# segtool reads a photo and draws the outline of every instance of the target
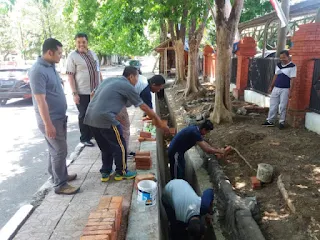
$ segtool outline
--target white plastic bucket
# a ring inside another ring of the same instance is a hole
[[[143,203],[146,205],[152,206],[156,204],[157,187],[157,183],[151,180],[143,180],[139,182],[137,186],[138,186],[138,194],[137,198],[138,202]]]
[[[264,183],[270,183],[272,181],[273,173],[273,166],[269,165],[271,164],[260,163],[261,164],[258,164],[257,176],[256,174],[257,179]]]

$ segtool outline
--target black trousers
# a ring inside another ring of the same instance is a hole
[[[79,127],[81,135],[80,137],[80,141],[83,142],[89,141],[91,140],[93,136],[89,126],[83,123],[85,116],[87,108],[90,102],[90,95],[79,95],[80,99],[80,100],[79,104],[76,105],[78,109],[79,113],[78,118]]]
[[[162,195],[162,203],[166,212],[170,225],[170,229],[169,234],[171,240],[187,240],[188,238],[188,234],[186,228],[187,228],[187,224],[176,219],[175,211],[172,207],[166,200]]]
[[[116,173],[121,175],[126,174],[127,168],[127,156],[126,143],[123,137],[121,125],[113,126],[107,129],[103,128],[99,128],[91,127],[92,132],[94,136],[101,151],[102,157],[102,166],[100,170],[101,173],[108,173],[108,174],[112,171],[113,159],[115,160],[116,169]]]

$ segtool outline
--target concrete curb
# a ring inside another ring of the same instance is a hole
[[[210,175],[210,179],[214,186],[215,192],[215,196],[217,203],[217,207],[219,210],[219,216],[223,221],[227,232],[231,234],[232,239],[241,240],[265,240],[265,239],[257,223],[260,218],[260,211],[255,201],[248,199],[242,198],[235,193],[231,184],[228,178],[224,173],[222,169],[217,160],[215,160],[215,156],[209,155],[205,153],[198,147],[196,147],[200,155],[204,161],[204,165]]]
[[[3,240],[9,240],[13,239],[13,238],[20,228],[32,213],[34,209],[34,206],[29,204],[21,207],[14,215],[6,224],[1,230],[0,233],[0,239]]]
[[[49,181],[49,178],[39,189],[34,195],[34,197],[30,204],[25,205],[20,208],[6,224],[0,231],[0,240],[9,240],[13,239],[16,234],[26,221],[31,215],[34,209],[39,206],[45,197],[46,195],[52,187],[52,185]],[[81,143],[79,143],[75,148],[75,150],[71,153],[69,158],[66,163],[67,167],[76,160],[82,151],[85,147],[86,146]]]

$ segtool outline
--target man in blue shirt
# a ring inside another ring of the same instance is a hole
[[[280,63],[278,63],[275,70],[275,74],[272,81],[271,85],[268,92],[271,92],[270,101],[270,107],[267,120],[262,125],[271,127],[275,126],[274,123],[278,113],[278,109],[280,111],[279,130],[284,129],[285,126],[286,110],[289,98],[290,87],[293,79],[296,77],[296,66],[290,60],[289,53],[286,49],[280,52]]]
[[[162,194],[162,203],[165,209],[170,225],[170,233],[172,240],[181,239],[186,239],[190,238],[196,240],[201,239],[204,235],[206,228],[205,218],[208,214],[212,215],[213,211],[212,210],[213,206],[214,194],[213,189],[208,189],[203,192],[202,197],[199,197],[190,185],[189,183],[184,180],[180,179],[174,179],[169,182],[165,187]],[[215,236],[212,236],[212,239],[215,239]]]
[[[217,149],[210,146],[207,142],[203,140],[203,136],[210,132],[213,128],[213,123],[209,120],[207,120],[199,126],[189,126],[183,129],[179,132],[177,134],[172,140],[168,149],[168,154],[170,165],[170,171],[172,179],[178,178],[183,179],[185,170],[185,161],[184,156],[185,152],[197,144],[204,152],[212,154],[224,154],[224,150]]]

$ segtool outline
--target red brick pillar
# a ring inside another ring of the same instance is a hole
[[[203,72],[204,79],[208,79],[210,80],[214,78],[215,70],[215,57],[214,50],[210,45],[206,45],[203,50],[203,67],[204,71]]]
[[[241,39],[238,45],[238,49],[236,53],[237,57],[237,72],[236,87],[233,91],[233,94],[236,99],[241,99],[244,95],[244,90],[246,89],[248,80],[249,66],[249,59],[255,55],[256,53],[256,44],[255,40],[251,37],[243,37],[245,38]]]
[[[291,126],[296,127],[303,126],[306,112],[309,107],[314,67],[314,58],[320,58],[320,23],[312,23],[299,26],[299,30],[295,33],[292,39],[293,45],[289,53],[292,55],[292,61],[297,67],[297,76],[293,83],[293,86],[291,90],[291,96],[289,100],[287,114],[287,121]]]

